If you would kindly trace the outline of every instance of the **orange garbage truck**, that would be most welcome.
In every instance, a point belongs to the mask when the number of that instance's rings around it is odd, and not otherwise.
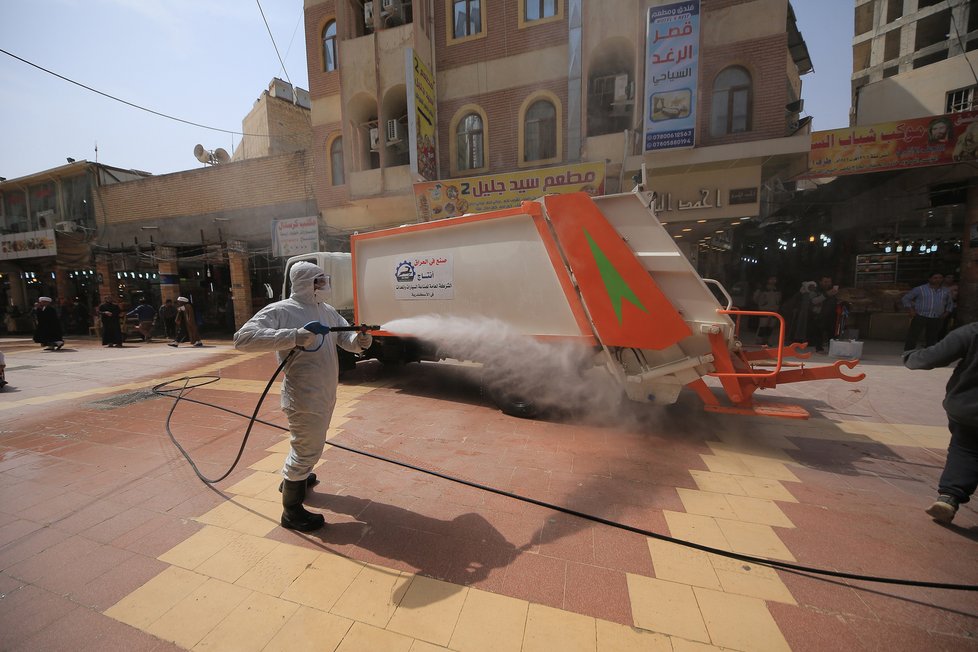
[[[842,369],[856,366],[856,359],[815,366],[797,361],[808,357],[797,344],[785,346],[783,321],[776,347],[749,350],[739,342],[738,323],[743,316],[758,315],[782,319],[777,313],[736,310],[719,282],[701,278],[657,219],[648,193],[635,192],[595,198],[583,193],[545,196],[513,208],[352,235],[352,293],[356,322],[381,325],[370,353],[384,362],[405,362],[467,356],[446,348],[416,325],[444,320],[499,324],[511,337],[522,337],[538,346],[580,351],[574,361],[575,373],[584,365],[599,368],[620,397],[652,404],[673,404],[684,389],[697,393],[707,411],[800,418],[809,416],[800,406],[758,401],[755,393],[781,384],[823,379],[857,382],[863,375],[846,375]],[[536,409],[532,396],[518,391],[493,393],[504,412],[531,417]],[[484,346],[469,347],[474,362],[489,364]],[[472,327],[471,339],[481,338],[478,328]]]

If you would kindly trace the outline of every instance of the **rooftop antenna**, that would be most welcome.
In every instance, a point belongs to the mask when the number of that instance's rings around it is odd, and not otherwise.
[[[96,165],[98,162],[98,150],[97,141],[95,141],[94,152],[95,150],[95,159]]]

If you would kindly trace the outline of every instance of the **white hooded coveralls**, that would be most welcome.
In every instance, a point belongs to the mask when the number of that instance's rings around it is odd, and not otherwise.
[[[361,352],[357,332],[330,332],[325,336],[325,342],[314,352],[300,351],[285,368],[281,392],[281,406],[288,420],[291,437],[291,447],[281,474],[289,481],[305,480],[322,454],[331,417],[335,405],[338,379],[337,345],[353,353]],[[300,261],[290,268],[291,298],[268,305],[251,318],[234,336],[234,348],[247,352],[276,352],[279,364],[296,345],[297,332],[301,342],[308,333],[301,327],[314,320],[332,327],[350,325],[332,306],[314,300],[314,278],[324,275],[324,270],[317,265]],[[315,341],[305,348],[312,349],[323,339],[317,334]]]

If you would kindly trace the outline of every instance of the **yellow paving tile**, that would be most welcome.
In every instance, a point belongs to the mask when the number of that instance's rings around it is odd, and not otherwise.
[[[264,492],[270,487],[277,490],[277,488],[282,479],[280,475],[268,472],[254,472],[228,488],[227,492],[232,494],[256,497]]]
[[[796,527],[782,511],[775,502],[771,500],[742,496],[728,496],[727,500],[735,513],[737,520],[779,527],[790,528]]]
[[[596,652],[596,626],[594,618],[532,603],[529,605],[522,652],[552,652],[557,649],[563,652]]]
[[[687,513],[720,518],[737,519],[736,514],[723,494],[682,488],[676,488],[677,491]]]
[[[299,606],[297,610],[266,646],[263,652],[332,652],[341,642],[353,624],[350,620],[305,606]]]
[[[732,456],[722,456],[701,454],[700,456],[711,472],[722,473],[736,475],[754,475],[751,471],[738,457]]]
[[[193,648],[195,652],[260,652],[298,609],[300,605],[259,593],[252,593],[212,630]]]
[[[633,621],[637,627],[650,631],[673,635],[704,642],[709,642],[709,636],[691,587],[677,583],[630,574],[626,574],[629,595],[632,609]]]
[[[449,644],[451,649],[463,652],[517,652],[521,650],[528,608],[526,601],[470,588],[468,592]]]
[[[671,637],[672,648],[673,652],[721,652],[722,648],[705,643],[691,641],[677,637]]]
[[[647,541],[651,555],[656,577],[663,580],[715,589],[719,590],[721,585],[708,554],[700,551],[674,544],[649,538]]]
[[[425,641],[415,639],[412,645],[409,652],[444,652],[450,649],[448,648],[432,644]]]
[[[257,461],[248,467],[253,470],[273,473],[281,470],[283,466],[284,462],[283,456],[279,454],[273,454]]]
[[[789,469],[787,465],[779,461],[749,456],[741,455],[740,460],[750,471],[750,475],[783,481],[800,482],[800,479]]]
[[[280,441],[273,445],[266,448],[265,452],[276,453],[285,456],[291,450],[290,438],[286,437]],[[284,457],[279,457],[282,463],[279,464],[278,470],[280,471],[283,463],[284,463]],[[281,475],[278,475],[279,480],[281,480]]]
[[[916,446],[914,439],[893,424],[853,421],[843,421],[835,423],[835,427],[842,433],[847,433],[851,435],[860,435],[882,444],[902,446]]]
[[[716,442],[712,441],[706,442],[714,454],[720,456],[734,456],[747,455],[789,463],[794,460],[781,446],[772,446],[770,437],[763,440],[750,434],[748,440],[738,441],[732,440],[722,433],[717,433],[724,441]],[[781,441],[788,441],[782,438]]]
[[[690,471],[690,472],[699,489],[703,491],[731,495],[747,495],[744,489],[738,482],[738,477],[744,477],[709,471],[695,470]]]
[[[363,563],[330,553],[321,553],[313,561],[310,567],[302,571],[292,584],[283,591],[280,597],[328,612],[344,592],[363,569]]]
[[[696,599],[699,604],[713,644],[723,647],[754,652],[781,652],[791,650],[763,600],[699,588],[693,588]]]
[[[249,535],[242,534],[216,553],[196,567],[195,571],[232,584],[251,569],[280,544],[274,541]]]
[[[414,641],[408,637],[360,622],[355,622],[335,652],[409,652]]]
[[[174,606],[144,630],[158,637],[175,643],[183,648],[191,649],[252,593],[251,591],[211,578]]]
[[[714,518],[693,514],[663,510],[663,514],[668,524],[670,534],[677,538],[724,550],[730,550],[730,546]]]
[[[596,652],[672,652],[670,637],[636,628],[598,619],[596,622],[597,636]]]
[[[194,519],[199,522],[221,528],[230,528],[233,524],[247,516],[249,512],[237,502],[237,496],[218,505],[204,514]]]
[[[385,629],[443,646],[448,645],[466,597],[467,588],[446,582],[422,576],[416,576],[409,586]]]
[[[723,592],[758,598],[764,600],[780,602],[793,605],[797,603],[780,578],[767,578],[748,573],[733,572],[717,569],[716,573],[720,580]]]
[[[158,557],[163,562],[189,569],[194,569],[210,557],[226,547],[241,535],[219,527],[207,526],[186,539]]]
[[[105,611],[105,615],[132,626],[144,630],[167,611],[207,581],[207,577],[172,565],[154,577]]]
[[[279,544],[234,582],[238,585],[275,596],[281,595],[313,562],[321,553],[287,544]]]
[[[274,492],[274,501],[266,500],[244,496],[237,496],[233,499],[245,512],[242,517],[230,525],[229,529],[257,536],[264,536],[280,525],[280,519],[282,512],[281,496],[277,491],[277,486]]]
[[[732,551],[757,556],[791,561],[795,561],[794,557],[770,526],[722,519],[716,519],[717,524]]]
[[[778,480],[763,478],[743,476],[738,476],[737,481],[743,490],[743,493],[750,497],[774,500],[785,502],[798,502],[796,498],[792,495],[789,489]]]
[[[399,604],[414,576],[372,565],[366,565],[346,589],[331,609],[332,613],[378,627],[385,627]]]

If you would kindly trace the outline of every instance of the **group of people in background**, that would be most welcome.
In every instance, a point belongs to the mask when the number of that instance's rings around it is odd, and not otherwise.
[[[753,291],[751,308],[760,311],[780,313],[785,322],[784,344],[806,342],[818,352],[824,352],[830,340],[843,335],[846,329],[847,305],[839,300],[839,286],[834,284],[831,276],[825,275],[816,280],[803,281],[798,291],[784,299],[777,276],[769,276],[763,285]],[[902,297],[902,305],[912,316],[905,343],[905,350],[914,350],[923,334],[926,346],[931,346],[943,338],[955,325],[958,286],[953,274],[933,273],[926,283],[914,288]],[[756,333],[756,345],[777,346],[780,322],[774,317],[758,317]]]
[[[141,298],[133,309],[125,313],[114,296],[107,295],[94,312],[100,328],[102,345],[111,348],[121,348],[126,337],[123,331],[122,318],[135,318],[137,322],[136,331],[144,342],[151,342],[157,318],[161,319],[168,345],[175,348],[181,343],[188,343],[196,347],[203,347],[192,303],[185,297],[178,297],[176,304],[168,298],[158,311],[145,298]],[[60,350],[64,345],[64,333],[69,330],[64,324],[66,311],[74,307],[62,306],[61,315],[54,306],[51,297],[41,296],[32,310],[34,329],[33,340],[47,350]],[[87,329],[87,310],[85,312]],[[83,306],[80,302],[74,306]]]

